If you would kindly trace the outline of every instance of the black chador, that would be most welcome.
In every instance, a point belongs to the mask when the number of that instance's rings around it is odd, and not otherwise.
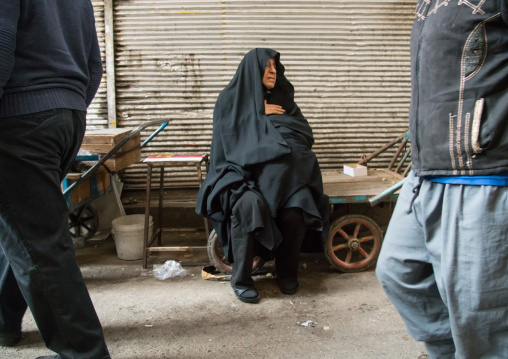
[[[231,81],[220,94],[215,105],[213,120],[213,137],[211,146],[209,171],[198,195],[196,213],[211,219],[229,261],[234,263],[233,268],[245,258],[238,258],[232,242],[242,240],[235,237],[255,239],[255,244],[251,244],[240,253],[256,251],[269,259],[276,257],[277,274],[284,276],[281,267],[285,259],[279,258],[278,249],[284,246],[287,238],[284,221],[295,213],[299,217],[298,232],[291,235],[303,237],[290,263],[296,261],[297,269],[301,242],[311,247],[320,249],[328,233],[328,197],[324,195],[320,169],[315,155],[311,149],[314,142],[312,130],[294,100],[294,88],[284,75],[284,67],[279,61],[280,53],[269,49],[254,49],[246,54]],[[275,86],[268,91],[262,81],[269,59],[275,59],[276,77]],[[282,114],[265,114],[265,100],[270,104],[279,105],[286,111]],[[251,287],[249,277],[244,287]],[[247,268],[251,259],[247,258]],[[234,285],[235,269],[232,284]]]

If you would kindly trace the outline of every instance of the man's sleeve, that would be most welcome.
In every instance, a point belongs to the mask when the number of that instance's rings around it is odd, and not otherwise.
[[[100,49],[95,28],[94,25],[94,33],[92,46],[88,63],[89,71],[90,75],[90,79],[86,94],[86,104],[88,108],[93,99],[100,85],[101,80],[103,71],[101,58]]]
[[[20,3],[16,0],[0,0],[0,98],[3,96],[4,88],[11,75],[14,66],[15,58],[16,37],[19,17],[20,15]]]

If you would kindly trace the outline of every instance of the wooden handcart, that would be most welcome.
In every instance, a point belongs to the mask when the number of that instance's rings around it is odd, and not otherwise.
[[[398,196],[397,192],[410,169],[410,164],[405,164],[410,155],[409,138],[408,133],[404,133],[370,155],[363,158],[356,164],[361,165],[367,165],[369,161],[388,150],[397,145],[397,149],[388,167],[383,169],[369,169],[366,176],[351,177],[340,170],[322,172],[323,177],[324,191],[330,198],[330,229],[328,240],[323,245],[323,250],[332,267],[344,272],[357,272],[365,270],[373,266],[376,262],[383,239],[383,231],[378,223],[368,214],[368,208],[395,203]],[[232,265],[226,261],[218,237],[213,230],[208,239],[208,255],[211,262],[222,273],[228,274],[232,273]],[[253,272],[257,271],[265,262],[262,258],[256,257],[253,266]]]

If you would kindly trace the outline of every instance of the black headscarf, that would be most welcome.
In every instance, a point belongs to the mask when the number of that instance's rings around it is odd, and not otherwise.
[[[321,223],[313,226],[322,231],[326,227],[328,212],[328,199],[323,194],[321,175],[315,156],[310,149],[314,141],[311,128],[294,101],[294,88],[284,75],[285,68],[280,62],[280,53],[270,49],[254,49],[247,53],[241,62],[232,80],[219,95],[215,106],[213,118],[213,136],[210,154],[210,165],[208,173],[198,193],[196,212],[211,219],[223,245],[227,245],[229,219],[234,203],[245,190],[252,190],[261,194],[269,206],[272,217],[276,217],[278,210],[284,207],[291,197],[303,187],[310,187],[315,204],[311,209],[301,208]],[[267,94],[267,89],[261,84],[267,62],[274,57],[277,73],[275,87]],[[270,103],[280,105],[286,112],[281,115],[266,115],[264,100],[268,97]],[[277,241],[263,244],[268,247],[273,246]]]
[[[280,84],[287,91],[272,91],[272,103],[277,98],[285,105],[290,105],[294,112],[298,114],[303,118],[299,109],[294,102],[294,88],[283,76],[284,69],[279,60],[279,55],[276,51],[267,49],[255,49],[246,54],[239,66],[234,77],[221,93],[217,101],[214,113],[214,125],[218,119],[223,142],[223,149],[227,161],[243,167],[271,160],[289,152],[287,144],[265,115],[264,101],[265,97],[265,89],[261,81],[265,70],[266,64],[270,58],[275,58],[277,69],[277,82],[275,87]]]

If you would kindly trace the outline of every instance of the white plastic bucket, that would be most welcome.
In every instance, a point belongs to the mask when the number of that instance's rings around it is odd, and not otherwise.
[[[118,258],[125,260],[137,260],[143,258],[143,248],[144,234],[145,214],[136,214],[134,215],[128,215],[116,218],[112,222],[112,232],[114,239]],[[153,220],[151,216],[149,218],[149,239],[151,238],[153,231]]]

